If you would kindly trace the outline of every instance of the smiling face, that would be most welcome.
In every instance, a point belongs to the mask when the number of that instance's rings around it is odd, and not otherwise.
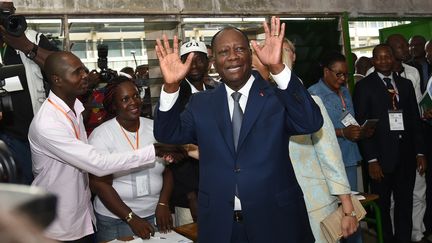
[[[252,56],[248,41],[240,31],[235,29],[225,29],[218,34],[214,40],[214,56],[215,62],[214,64],[217,71],[226,85],[236,91],[243,87],[251,75]]]
[[[201,52],[194,52],[194,56],[192,62],[191,67],[189,71],[186,76],[187,79],[192,82],[202,82],[204,77],[207,73],[208,69],[208,60],[207,55]],[[183,62],[185,62],[188,56],[188,54],[181,56],[182,63]]]
[[[376,71],[381,73],[385,75],[385,76],[389,76],[391,73],[394,61],[394,59],[391,47],[387,46],[382,46],[378,45],[378,46],[374,48],[373,52],[372,63]]]
[[[138,121],[141,113],[141,100],[138,89],[135,84],[131,81],[126,81],[119,84],[115,91],[113,107],[117,114],[117,119],[122,125],[122,121]]]

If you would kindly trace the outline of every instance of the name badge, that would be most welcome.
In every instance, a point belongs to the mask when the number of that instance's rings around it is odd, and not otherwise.
[[[150,188],[150,178],[149,171],[145,170],[143,171],[136,172],[132,174],[133,196],[135,198],[143,197],[148,195],[151,193]]]
[[[402,110],[390,110],[388,111],[389,119],[389,123],[391,132],[392,131],[403,131],[404,129],[403,117],[403,113]]]
[[[342,124],[346,127],[348,127],[350,125],[354,125],[359,126],[359,125],[353,116],[347,111],[346,111],[342,113],[341,120]]]

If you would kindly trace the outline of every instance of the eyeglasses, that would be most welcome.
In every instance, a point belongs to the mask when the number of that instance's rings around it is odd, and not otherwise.
[[[342,78],[344,76],[346,78],[347,78],[352,75],[350,74],[352,73],[347,73],[337,72],[329,68],[328,69],[334,73],[335,73],[336,77],[338,78]]]

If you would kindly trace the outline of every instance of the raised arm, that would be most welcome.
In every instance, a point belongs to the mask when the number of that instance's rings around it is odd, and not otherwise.
[[[272,74],[279,74],[284,68],[282,60],[282,47],[285,30],[285,24],[280,25],[280,19],[274,16],[271,18],[270,29],[266,22],[262,23],[265,31],[265,41],[263,45],[259,45],[256,41],[252,41],[252,46],[256,52],[257,56],[263,65],[267,66]]]
[[[156,45],[155,48],[157,56],[158,57],[164,81],[164,91],[168,93],[174,93],[179,89],[180,81],[185,77],[191,66],[192,61],[194,53],[189,54],[188,58],[186,60],[183,64],[179,56],[178,38],[174,35],[173,47],[170,46],[167,36],[163,34],[162,41],[158,38],[156,41]]]
[[[25,34],[20,35],[22,36],[16,37],[11,35],[7,33],[3,26],[0,25],[0,35],[1,35],[4,42],[8,45],[16,50],[18,50],[26,54],[33,50],[34,46],[37,45],[32,42],[27,38]],[[32,60],[37,64],[43,69],[46,58],[54,51],[47,50],[39,46],[38,45],[37,50],[36,55]]]

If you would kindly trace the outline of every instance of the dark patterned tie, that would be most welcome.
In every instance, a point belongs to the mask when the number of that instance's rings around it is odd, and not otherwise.
[[[237,92],[235,92],[231,94],[231,95],[234,101],[233,115],[232,117],[233,137],[235,149],[237,150],[237,148],[239,137],[241,127],[242,123],[243,116],[243,112],[240,106],[239,102],[241,95],[241,93]]]
[[[384,78],[383,79],[386,84],[386,86],[389,91],[389,92],[393,92],[394,91],[394,87],[391,82],[391,79],[386,77]]]
[[[396,91],[392,83],[390,78],[384,77],[383,79],[386,84],[387,89],[389,93],[389,94],[393,107],[394,110],[397,110],[399,104],[398,103]]]

